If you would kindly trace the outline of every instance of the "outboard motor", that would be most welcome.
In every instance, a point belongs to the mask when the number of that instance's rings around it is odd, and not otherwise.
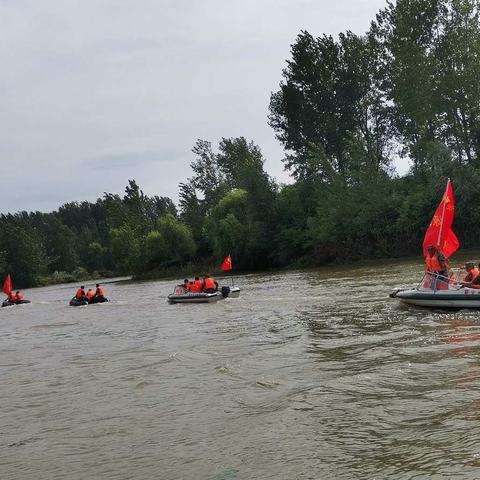
[[[227,298],[229,295],[230,291],[230,287],[226,286],[223,286],[221,289],[221,291],[223,298]]]

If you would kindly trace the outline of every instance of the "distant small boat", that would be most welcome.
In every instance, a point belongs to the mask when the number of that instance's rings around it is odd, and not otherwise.
[[[8,299],[7,299],[2,302],[1,307],[5,307],[18,305],[23,304],[28,304],[32,302],[30,300],[26,300],[24,299],[13,302]]]
[[[8,297],[2,302],[1,307],[5,307],[31,303],[30,300],[23,299],[11,300],[11,298],[13,291],[13,285],[10,274],[8,274],[3,284],[2,290]],[[16,294],[15,297],[16,299]]]
[[[201,292],[199,293],[193,293],[188,291],[182,286],[176,286],[174,292],[167,297],[169,303],[175,304],[178,303],[213,303],[226,298],[238,298],[240,295],[240,288],[235,286],[230,287],[226,286],[222,287],[219,291],[212,293]]]

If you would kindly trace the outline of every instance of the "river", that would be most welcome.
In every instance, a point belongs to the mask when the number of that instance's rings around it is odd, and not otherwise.
[[[1,480],[88,479],[244,480],[249,479],[359,479],[480,478],[480,313],[471,310],[448,313],[401,306],[387,295],[393,287],[415,283],[423,267],[417,262],[397,262],[390,266],[373,265],[239,276],[236,283],[243,288],[240,298],[204,305],[170,305],[164,302],[174,283],[162,281],[140,283],[118,282],[104,285],[112,303],[78,308],[66,306],[75,289],[64,285],[26,291],[30,305],[0,309],[0,476]]]

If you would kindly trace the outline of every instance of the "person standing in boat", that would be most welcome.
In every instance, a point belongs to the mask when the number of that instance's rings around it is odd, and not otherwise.
[[[448,267],[446,259],[444,255],[439,248],[433,245],[429,245],[427,249],[427,255],[425,259],[427,270],[427,272],[432,274],[434,278],[432,278],[433,287],[435,286],[437,281],[440,276],[444,283],[448,278]]]
[[[210,275],[206,275],[204,278],[203,284],[202,291],[206,293],[214,293],[219,290],[218,289],[218,284]]]

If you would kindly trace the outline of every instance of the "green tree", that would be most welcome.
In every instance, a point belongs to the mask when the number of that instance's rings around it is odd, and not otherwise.
[[[236,264],[241,268],[260,268],[267,263],[269,252],[265,248],[265,243],[262,237],[262,226],[260,222],[251,216],[248,206],[248,192],[241,189],[234,189],[225,195],[216,206],[209,211],[205,226],[205,232],[212,246],[214,254],[218,259],[230,254],[235,258]]]
[[[324,165],[312,165],[309,161],[311,145],[317,145],[323,149],[329,168],[342,176],[346,181],[350,181],[351,169],[348,152],[353,142],[364,151],[363,157],[378,171],[388,165],[389,159],[386,154],[389,146],[389,109],[385,104],[379,84],[378,73],[381,68],[377,65],[378,55],[374,43],[348,32],[340,35],[337,42],[330,35],[316,38],[303,30],[292,47],[292,59],[288,61],[279,90],[271,96],[269,122],[287,151],[293,151],[285,159],[286,165],[297,179],[304,179],[313,175],[322,178],[325,173],[323,168],[311,170]]]
[[[13,224],[3,225],[1,233],[0,250],[6,252],[6,271],[12,274],[15,286],[24,287],[35,285],[38,277],[46,272],[47,266],[45,256],[41,245],[35,236],[32,231]]]
[[[127,225],[117,228],[113,228],[111,231],[111,244],[113,261],[118,271],[124,274],[128,274],[140,272],[144,266],[142,251],[142,242],[133,229]]]
[[[194,255],[196,248],[192,233],[189,227],[181,223],[172,214],[168,214],[158,220],[157,230],[149,232],[146,241],[146,248],[148,260],[150,264],[160,264],[166,262],[171,262],[180,263]]]

